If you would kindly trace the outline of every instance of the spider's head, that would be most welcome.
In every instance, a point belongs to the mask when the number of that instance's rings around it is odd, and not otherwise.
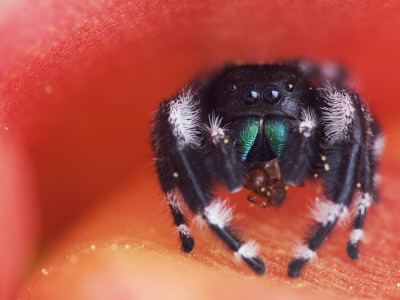
[[[279,116],[291,119],[298,119],[300,116],[301,108],[305,107],[311,98],[310,85],[296,69],[287,65],[276,65],[248,65],[229,67],[221,75],[215,88],[213,97],[216,105],[216,110],[228,120],[246,116]]]

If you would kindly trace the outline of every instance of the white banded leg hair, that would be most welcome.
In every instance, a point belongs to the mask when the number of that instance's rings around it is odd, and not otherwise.
[[[295,247],[293,259],[290,262],[288,268],[288,273],[289,277],[299,277],[301,269],[311,260],[317,258],[316,251],[320,246],[340,219],[347,214],[347,209],[344,204],[334,203],[330,201],[324,200],[318,202],[311,212],[311,215],[316,222],[315,227],[310,236],[306,239],[304,244],[300,244]]]
[[[252,269],[259,274],[263,274],[267,271],[264,263],[258,256],[258,245],[253,241],[245,242],[235,234],[235,231],[230,223],[233,216],[233,212],[232,208],[228,207],[228,201],[217,199],[204,209],[203,216],[211,230],[234,252],[236,257],[240,257]]]
[[[183,215],[180,204],[180,201],[174,189],[166,192],[167,201],[171,211],[175,225],[176,225],[182,245],[182,249],[186,254],[192,251],[194,247],[194,240],[191,234],[187,221],[186,217]]]
[[[358,259],[359,255],[358,250],[360,242],[364,235],[363,228],[367,212],[372,203],[372,197],[370,193],[360,193],[356,203],[356,214],[353,223],[353,229],[350,235],[349,241],[347,245],[347,250],[348,256],[352,259]]]

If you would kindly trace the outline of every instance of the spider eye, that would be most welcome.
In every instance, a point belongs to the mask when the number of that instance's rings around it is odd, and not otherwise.
[[[258,91],[254,89],[245,89],[242,94],[242,101],[246,104],[250,106],[252,106],[256,104],[260,96]]]
[[[228,92],[233,94],[237,92],[238,88],[239,87],[235,84],[231,83],[227,85],[227,88]]]
[[[289,81],[290,82],[285,83],[284,87],[287,92],[292,92],[294,89],[295,84],[294,83]]]
[[[281,97],[281,94],[279,90],[273,87],[267,87],[263,92],[263,99],[267,104],[272,105],[277,104],[279,101]]]

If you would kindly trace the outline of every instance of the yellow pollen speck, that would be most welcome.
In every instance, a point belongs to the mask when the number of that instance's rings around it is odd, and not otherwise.
[[[321,156],[321,160],[324,161],[326,161],[327,157],[326,159],[326,156],[322,155],[324,156]]]
[[[95,250],[96,248],[96,246],[94,244],[90,246],[91,250]]]
[[[357,183],[356,185],[358,189],[359,188],[361,187],[361,183]]]
[[[48,272],[46,268],[42,268],[41,271],[42,274],[46,276],[48,275]]]
[[[224,144],[228,144],[229,143],[229,139],[227,138],[226,138],[223,140]]]
[[[289,188],[289,186],[285,185],[284,189],[286,192]]]
[[[173,172],[173,176],[174,178],[178,178],[179,176],[180,175],[176,172]]]
[[[265,192],[266,189],[263,187],[261,188],[261,192]]]
[[[329,164],[324,164],[324,167],[325,171],[329,171],[330,169],[330,168]]]
[[[314,175],[314,178],[317,178],[318,176],[318,174],[316,172]]]
[[[267,196],[269,196],[271,195],[270,191],[267,191],[266,195],[267,193]]]

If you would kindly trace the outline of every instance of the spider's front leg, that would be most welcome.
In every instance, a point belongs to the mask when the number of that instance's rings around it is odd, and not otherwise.
[[[356,204],[356,211],[352,226],[353,227],[347,247],[348,256],[352,259],[358,259],[359,255],[359,245],[364,233],[363,229],[368,209],[372,204],[378,202],[378,183],[377,168],[384,146],[384,141],[385,139],[381,132],[379,124],[370,116],[371,122],[370,127],[370,131],[366,138],[364,145],[361,150],[360,162],[359,179],[357,183],[357,187],[360,192]]]
[[[169,202],[174,219],[180,233],[183,251],[189,252],[193,249],[194,241],[179,206],[175,205],[178,191],[192,212],[202,217],[207,223],[210,228],[230,249],[236,253],[256,272],[260,274],[265,273],[265,266],[262,260],[258,258],[252,242],[246,243],[234,234],[232,227],[229,223],[232,217],[232,210],[226,206],[226,203],[214,198],[212,187],[214,183],[222,183],[232,192],[240,190],[244,177],[244,168],[234,147],[233,140],[227,133],[225,128],[221,127],[221,120],[212,114],[208,116],[202,109],[200,99],[196,93],[189,91],[180,94],[175,98],[163,102],[155,115],[152,137],[157,168],[162,188]],[[169,201],[172,192],[174,201]]]
[[[373,138],[373,134],[371,130],[372,118],[364,102],[354,92],[339,88],[333,84],[327,83],[319,89],[320,108],[322,117],[321,127],[323,134],[324,143],[321,148],[321,153],[318,162],[315,166],[317,176],[323,180],[325,189],[324,194],[328,201],[320,202],[313,215],[317,222],[312,228],[310,236],[306,239],[305,243],[296,249],[295,256],[288,265],[288,277],[299,277],[302,269],[308,261],[316,257],[316,251],[330,233],[343,213],[351,203],[357,188],[361,188],[362,196],[371,195],[373,189],[372,180],[375,170],[371,168],[371,146]],[[355,252],[354,242],[357,238],[357,245],[360,237],[355,232],[350,242],[351,246],[350,252],[348,247],[349,256]],[[363,207],[362,214],[364,215],[367,207]]]
[[[302,110],[299,121],[293,121],[291,127],[291,138],[286,150],[286,156],[279,161],[283,179],[284,182],[292,186],[299,186],[304,185],[305,180],[309,177],[313,175],[313,166],[317,157],[317,150],[319,146],[318,141],[320,134],[319,129],[318,131],[319,120],[315,111],[311,106]]]
[[[159,108],[155,113],[153,120],[152,137],[152,146],[154,153],[155,162],[161,187],[165,195],[182,243],[182,250],[187,253],[192,252],[194,245],[194,240],[191,234],[186,218],[182,212],[179,192],[182,192],[180,186],[184,187],[184,181],[187,181],[187,172],[185,166],[189,164],[189,160],[196,160],[201,163],[199,150],[200,144],[200,132],[198,128],[200,121],[199,110],[193,98],[194,94],[190,91],[179,95],[173,99],[167,100],[160,104]],[[210,192],[210,187],[206,180],[205,176],[203,176],[195,182],[195,187],[193,191],[184,189],[189,196],[187,203],[191,210],[196,211],[201,203],[208,204],[208,197],[206,194]],[[194,196],[200,203],[200,204],[190,201]],[[188,172],[194,172],[193,168],[190,168]],[[198,164],[196,168],[202,168]]]

